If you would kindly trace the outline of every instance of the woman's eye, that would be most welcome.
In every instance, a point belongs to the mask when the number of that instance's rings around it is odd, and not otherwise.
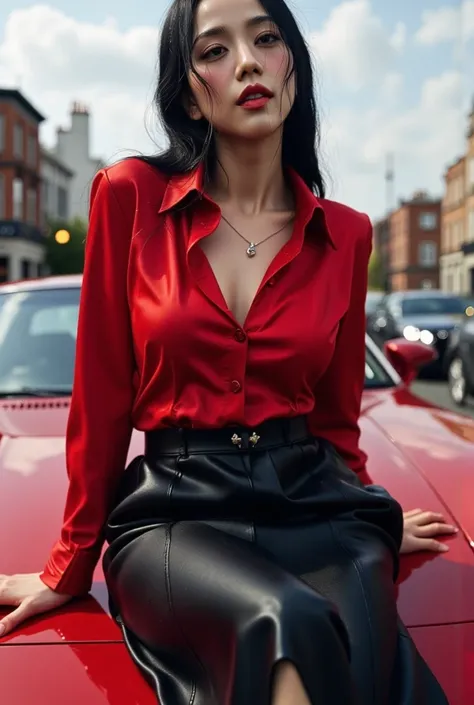
[[[223,53],[225,51],[223,47],[219,46],[214,46],[216,47],[212,47],[203,54],[203,58],[206,59],[212,59],[219,58]]]
[[[273,33],[268,32],[268,33],[263,34],[258,37],[257,40],[259,43],[268,44],[273,44],[279,41],[280,41],[280,37],[277,35]]]

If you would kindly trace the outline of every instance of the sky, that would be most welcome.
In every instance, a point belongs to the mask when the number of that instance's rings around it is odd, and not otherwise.
[[[368,213],[373,219],[380,217],[401,198],[408,198],[420,188],[435,196],[442,195],[444,169],[465,151],[467,116],[474,102],[474,0],[349,0],[339,3],[328,0],[289,0],[311,47],[317,69],[317,99],[322,119],[322,153],[328,184],[328,196]],[[91,113],[92,153],[108,162],[135,152],[152,153],[164,144],[153,110],[152,101],[160,26],[169,0],[80,0],[56,0],[44,5],[21,0],[0,0],[0,87],[18,87],[47,119],[41,129],[41,138],[46,146],[53,146],[57,127],[68,127],[70,104],[77,99],[89,106]],[[384,177],[387,155],[392,155],[395,175],[392,197],[387,197]]]

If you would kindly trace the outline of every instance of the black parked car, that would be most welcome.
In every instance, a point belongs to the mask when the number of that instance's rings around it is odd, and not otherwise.
[[[468,397],[474,395],[474,318],[469,317],[452,333],[446,355],[445,362],[448,375],[448,383],[450,394],[453,400],[457,405],[462,406],[465,404]]]
[[[452,332],[465,320],[466,301],[461,297],[456,295],[434,290],[411,290],[413,291],[397,292],[386,295],[379,304],[375,313],[370,317],[368,332],[380,346],[386,341],[399,337],[403,337],[411,341],[420,341],[428,345],[433,345],[438,353],[438,359],[432,368],[439,372],[445,370],[444,361],[445,354]]]

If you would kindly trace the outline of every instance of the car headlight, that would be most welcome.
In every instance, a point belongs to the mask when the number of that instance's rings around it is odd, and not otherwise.
[[[408,325],[403,328],[403,335],[405,339],[411,342],[416,342],[420,340],[420,330],[414,326]]]
[[[420,341],[424,344],[429,345],[433,344],[435,338],[434,337],[433,333],[427,330],[421,330],[414,326],[409,325],[404,327],[403,331],[403,335],[405,339],[411,342],[416,342]]]
[[[420,338],[421,342],[427,345],[431,345],[434,341],[434,334],[427,330],[422,330],[420,333]]]

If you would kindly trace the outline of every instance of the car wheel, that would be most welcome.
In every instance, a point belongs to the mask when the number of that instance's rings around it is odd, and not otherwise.
[[[459,357],[455,355],[450,364],[448,370],[448,384],[451,397],[455,404],[462,406],[465,404],[468,395],[467,390],[468,387],[465,373],[463,360]]]

